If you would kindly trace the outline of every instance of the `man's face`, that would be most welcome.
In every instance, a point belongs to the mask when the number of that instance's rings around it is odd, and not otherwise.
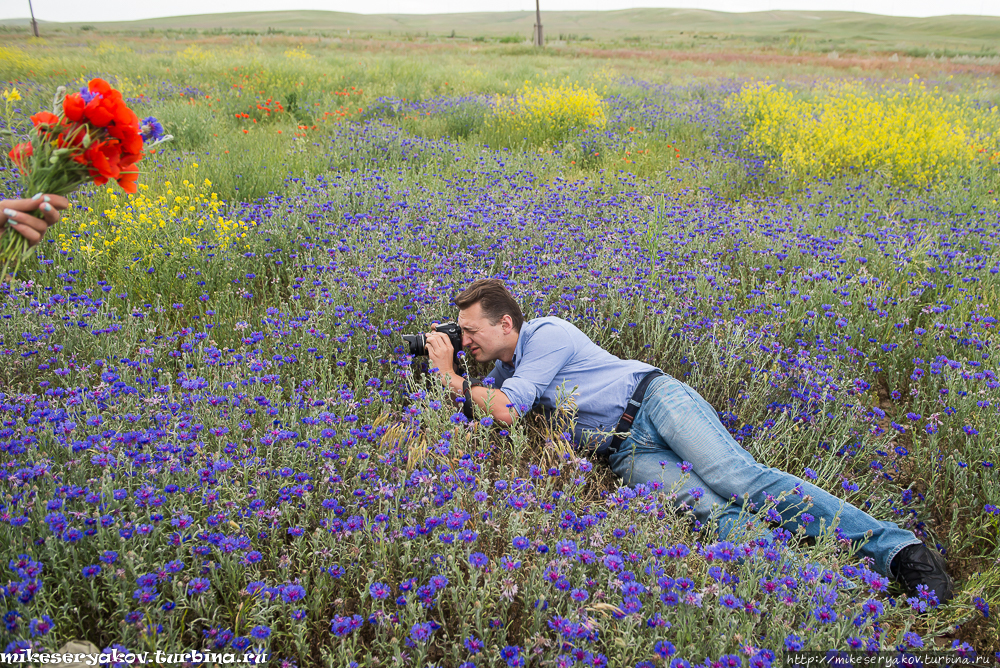
[[[496,324],[491,324],[489,320],[483,313],[480,304],[476,303],[469,307],[460,311],[457,322],[462,329],[463,345],[477,362],[487,362],[499,359],[506,343],[505,334],[512,330],[512,322],[510,316],[505,316]]]

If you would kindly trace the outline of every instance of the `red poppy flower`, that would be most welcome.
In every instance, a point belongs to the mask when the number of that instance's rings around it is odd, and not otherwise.
[[[88,84],[88,89],[93,93],[98,93],[102,95],[107,95],[112,92],[117,93],[118,91],[114,90],[106,80],[99,78],[93,78]]]
[[[91,125],[102,128],[107,126],[114,118],[113,113],[108,109],[106,105],[102,104],[103,100],[99,98],[95,97],[85,107],[83,112],[86,119]]]
[[[83,109],[86,106],[81,95],[77,93],[65,96],[63,103],[63,112],[65,117],[70,121],[74,123],[80,122],[83,118]]]
[[[107,128],[109,134],[120,141],[124,152],[131,154],[137,154],[141,153],[143,142],[137,121],[134,126],[130,125],[118,125],[117,123]]]
[[[47,111],[41,111],[30,117],[35,127],[42,125],[47,125],[51,127],[57,126],[60,121],[59,117],[52,113]]]
[[[121,155],[118,142],[113,140],[92,144],[84,153],[90,173],[98,185],[102,185],[109,179],[118,177],[120,173],[120,161]],[[99,183],[98,178],[102,179]]]
[[[10,151],[8,155],[17,167],[22,170],[24,161],[33,154],[33,146],[29,143],[21,143],[14,146]]]
[[[81,92],[66,96],[63,103],[63,111],[66,118],[73,122],[78,123],[84,120],[97,127],[103,128],[113,121],[129,124],[133,122],[137,124],[137,118],[124,102],[119,92],[111,88],[105,80],[95,78],[88,83],[87,100]]]
[[[137,187],[136,182],[138,175],[138,170],[134,168],[128,171],[122,171],[122,172],[116,181],[125,192],[133,194],[137,193]]]

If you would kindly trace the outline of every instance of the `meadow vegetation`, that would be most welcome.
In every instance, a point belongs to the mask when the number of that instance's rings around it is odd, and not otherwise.
[[[520,45],[493,43],[474,51],[434,41],[329,40],[283,35],[95,36],[85,33],[39,41],[18,37],[0,47],[0,87],[19,92],[8,127],[23,134],[34,111],[50,107],[55,87],[106,77],[142,116],[157,116],[176,140],[147,154],[135,196],[107,187],[83,189],[15,281],[0,290],[0,484],[1,646],[56,649],[72,638],[135,651],[266,651],[281,665],[771,666],[788,650],[940,649],[1000,657],[996,618],[1000,587],[999,383],[994,354],[1000,268],[996,75],[927,60],[895,69],[851,71],[825,56],[805,64],[784,58],[656,61],[608,52],[535,52]],[[603,463],[568,442],[571,398],[552,422],[531,414],[505,430],[481,414],[469,423],[399,339],[455,312],[450,298],[484,275],[505,278],[529,317],[559,314],[616,355],[649,361],[701,391],[737,440],[761,462],[789,470],[884,519],[903,524],[945,555],[960,591],[948,605],[907,595],[864,563],[831,525],[814,541],[791,524],[723,540],[670,503],[673,490],[620,487]],[[7,196],[19,195],[15,169],[5,162],[0,178]]]

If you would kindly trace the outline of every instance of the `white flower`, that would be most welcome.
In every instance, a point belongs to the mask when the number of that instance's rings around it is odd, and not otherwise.
[[[510,578],[506,578],[502,581],[501,588],[501,598],[511,602],[518,592],[518,585]]]

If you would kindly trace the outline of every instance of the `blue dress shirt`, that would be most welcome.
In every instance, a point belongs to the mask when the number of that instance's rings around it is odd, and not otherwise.
[[[562,318],[549,316],[533,319],[522,324],[511,364],[496,360],[494,368],[487,377],[494,379],[494,386],[508,397],[513,414],[521,415],[538,405],[549,415],[561,400],[572,394],[577,407],[573,438],[578,445],[587,449],[603,449],[608,444],[628,401],[643,377],[656,367],[636,360],[623,360],[601,348],[575,326]]]

